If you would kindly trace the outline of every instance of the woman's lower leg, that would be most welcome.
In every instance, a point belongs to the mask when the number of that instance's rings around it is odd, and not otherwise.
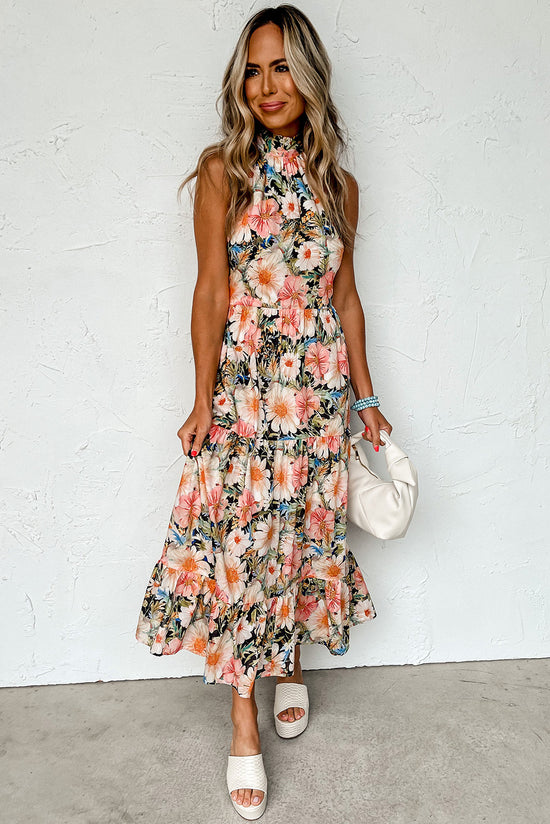
[[[233,733],[230,752],[231,755],[243,756],[256,754],[261,752],[261,745],[257,721],[258,711],[255,699],[255,685],[254,683],[250,698],[242,698],[232,686],[232,696],[231,719],[233,723]],[[264,792],[256,788],[239,788],[231,793],[234,801],[245,806],[258,805],[263,800]]]

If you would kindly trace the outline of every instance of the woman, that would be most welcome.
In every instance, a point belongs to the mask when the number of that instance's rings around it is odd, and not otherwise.
[[[338,116],[330,95],[330,62],[316,31],[303,13],[289,4],[258,12],[244,27],[224,77],[222,114],[223,140],[202,152],[196,169],[180,186],[197,176],[194,219],[198,264],[191,325],[196,377],[194,409],[178,432],[186,458],[162,556],[154,568],[143,603],[136,636],[156,654],[172,654],[183,648],[205,656],[204,682],[231,684],[233,732],[226,779],[235,809],[246,819],[258,818],[266,807],[267,785],[258,732],[255,679],[276,675],[274,719],[280,737],[294,737],[308,725],[309,704],[300,664],[300,643],[321,643],[338,656],[349,648],[349,627],[376,616],[364,578],[346,542],[347,473],[349,456],[350,386],[357,399],[369,399],[359,413],[366,426],[364,435],[378,451],[381,429],[393,429],[377,406],[366,359],[364,317],[354,280],[353,245],[358,213],[358,188],[355,179],[341,168],[337,159],[343,145]]]

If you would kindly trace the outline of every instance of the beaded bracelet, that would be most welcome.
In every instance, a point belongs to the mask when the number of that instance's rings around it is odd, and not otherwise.
[[[377,395],[367,397],[358,399],[351,405],[351,409],[357,411],[370,407],[379,407],[380,405]]]

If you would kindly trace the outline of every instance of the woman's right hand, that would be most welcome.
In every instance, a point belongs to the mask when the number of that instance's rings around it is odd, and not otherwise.
[[[190,457],[195,457],[199,452],[205,437],[211,427],[212,419],[212,410],[208,407],[195,405],[192,411],[177,433],[181,441],[184,454]]]

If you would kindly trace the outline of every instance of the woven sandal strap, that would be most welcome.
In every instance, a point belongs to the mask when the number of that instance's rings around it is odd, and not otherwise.
[[[263,763],[262,753],[249,756],[229,756],[227,770],[227,782],[229,793],[236,789],[244,789],[248,788],[260,790],[265,793],[267,789],[267,777]]]
[[[275,690],[274,709],[274,714],[278,715],[281,711],[289,709],[291,707],[299,707],[307,710],[309,706],[308,691],[307,685],[293,682],[287,684],[283,683],[276,684]]]

